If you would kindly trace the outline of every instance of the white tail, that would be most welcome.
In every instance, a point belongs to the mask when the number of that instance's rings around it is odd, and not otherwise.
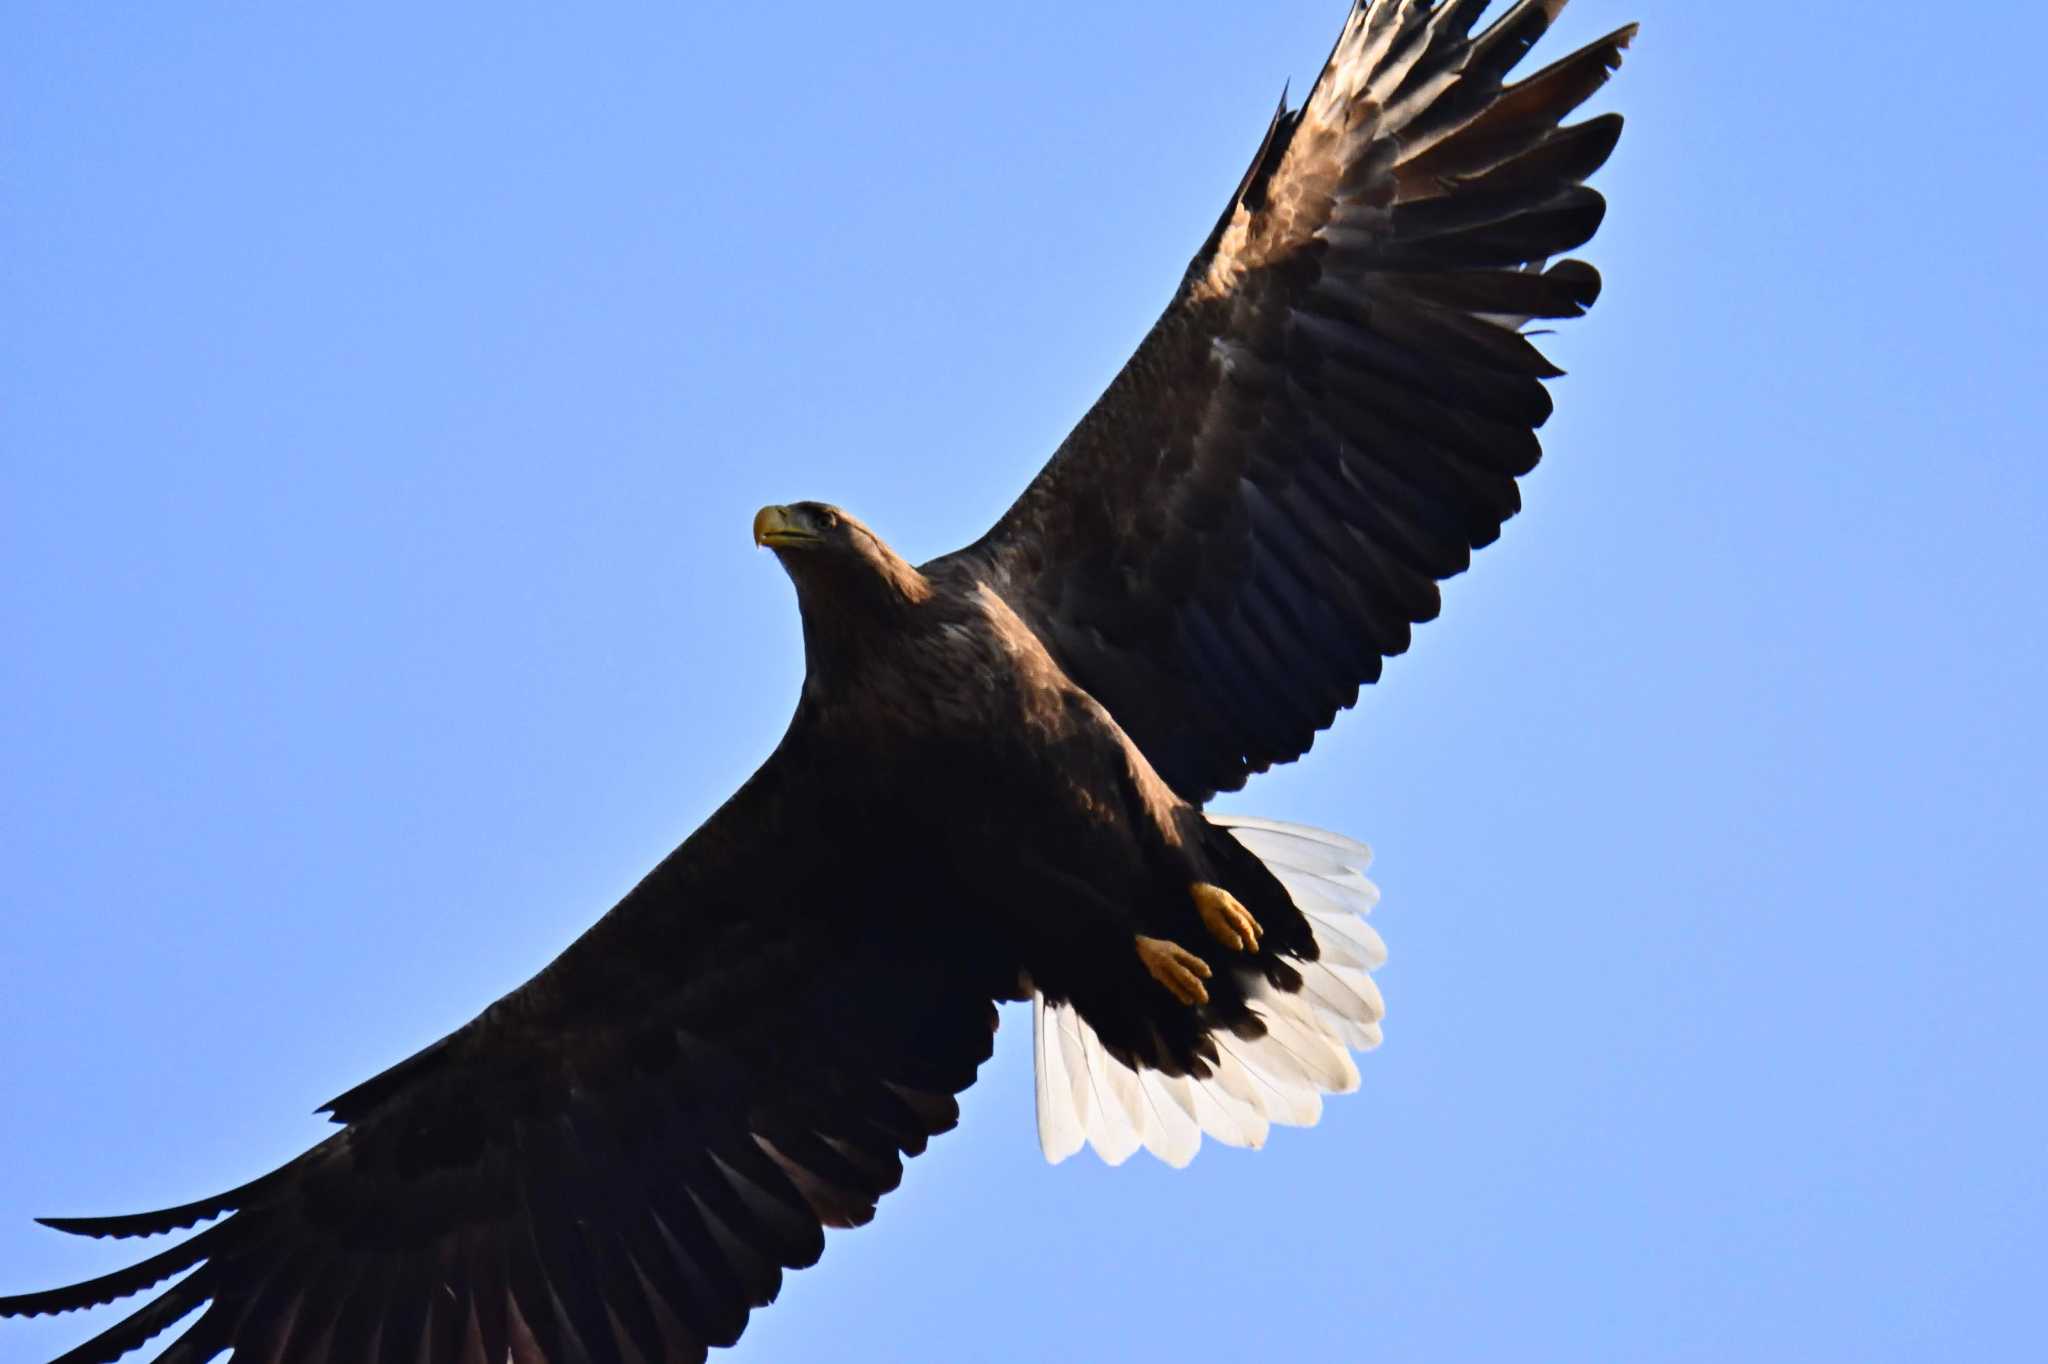
[[[1074,1008],[1033,995],[1037,1117],[1045,1158],[1057,1164],[1088,1143],[1110,1165],[1120,1164],[1141,1146],[1176,1168],[1192,1160],[1204,1133],[1230,1146],[1262,1147],[1271,1124],[1310,1126],[1321,1116],[1321,1094],[1351,1092],[1360,1080],[1349,1050],[1370,1050],[1381,1042],[1382,999],[1369,973],[1385,962],[1385,945],[1362,917],[1377,903],[1378,890],[1363,874],[1373,855],[1368,846],[1326,831],[1245,816],[1213,816],[1281,882],[1309,922],[1321,955],[1317,962],[1293,962],[1304,978],[1300,993],[1285,993],[1252,976],[1251,1007],[1269,1028],[1266,1036],[1251,1042],[1216,1033],[1219,1061],[1209,1078],[1169,1077],[1151,1070],[1135,1071],[1112,1058]]]

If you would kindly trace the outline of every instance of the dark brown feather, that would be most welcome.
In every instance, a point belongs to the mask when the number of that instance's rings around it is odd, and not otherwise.
[[[1584,264],[1548,260],[1587,241],[1601,223],[1605,201],[1582,183],[1609,157],[1621,127],[1615,115],[1560,127],[1606,80],[1635,30],[1621,29],[1510,87],[1502,83],[1562,10],[1562,0],[1522,0],[1474,37],[1482,2],[1360,6],[1302,108],[1276,116],[1253,164],[1156,327],[1036,480],[984,538],[928,568],[984,574],[1057,650],[1066,670],[1106,703],[1163,777],[1196,802],[1300,754],[1441,601],[1433,580],[1459,572],[1521,504],[1513,480],[1534,466],[1554,368],[1516,328],[1518,318],[1578,316],[1598,297],[1598,276]]]
[[[901,1159],[958,1120],[952,1098],[991,1051],[987,1001],[1001,985],[927,931],[947,905],[903,901],[904,884],[884,874],[892,851],[841,842],[826,810],[832,788],[798,726],[759,775],[561,959],[465,1028],[338,1098],[330,1107],[345,1129],[282,1169],[220,1197],[134,1217],[51,1220],[87,1235],[140,1235],[226,1214],[189,1239],[125,1270],[65,1289],[0,1299],[0,1315],[70,1311],[136,1293],[196,1264],[192,1275],[65,1359],[111,1361],[209,1297],[212,1302],[165,1357],[203,1359],[231,1347],[239,1358],[362,1364],[458,1357],[668,1361],[701,1359],[707,1346],[736,1340],[750,1311],[777,1296],[783,1270],[814,1263],[823,1247],[821,1221],[859,1223],[901,1178]]]

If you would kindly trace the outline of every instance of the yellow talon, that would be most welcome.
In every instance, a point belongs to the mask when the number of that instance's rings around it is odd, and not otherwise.
[[[1254,952],[1258,950],[1262,930],[1256,920],[1235,897],[1221,887],[1208,883],[1195,883],[1190,888],[1190,893],[1205,927],[1216,940],[1231,950]]]
[[[1212,975],[1209,966],[1199,957],[1171,941],[1139,935],[1135,939],[1136,949],[1148,972],[1183,1004],[1191,1007],[1209,1002],[1207,992],[1201,982]]]

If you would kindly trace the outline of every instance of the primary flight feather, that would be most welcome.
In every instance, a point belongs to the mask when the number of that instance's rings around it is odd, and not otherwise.
[[[551,965],[456,1032],[331,1102],[336,1134],[281,1168],[231,1192],[152,1214],[48,1221],[77,1234],[125,1238],[209,1226],[128,1269],[63,1289],[0,1299],[0,1316],[62,1312],[122,1299],[191,1273],[58,1363],[110,1362],[203,1305],[163,1361],[459,1364],[700,1361],[823,1250],[823,1228],[862,1224],[933,1135],[948,1129],[991,1044],[997,1000],[1032,999],[1041,1142],[1055,1161],[1090,1143],[1112,1163],[1141,1148],[1183,1165],[1204,1136],[1247,1147],[1358,1083],[1351,1052],[1379,1043],[1378,938],[1360,917],[1374,902],[1363,846],[1320,830],[1202,813],[1209,798],[1301,753],[1439,607],[1439,587],[1516,512],[1556,373],[1521,329],[1586,311],[1600,290],[1592,267],[1556,257],[1592,237],[1605,204],[1585,183],[1616,145],[1619,116],[1563,123],[1617,68],[1631,26],[1510,85],[1506,81],[1565,1],[1521,0],[1481,29],[1486,0],[1368,0],[1355,6],[1307,100],[1276,115],[1249,170],[1140,349],[1006,515],[968,548],[913,567],[852,515],[814,502],[762,509],[753,527],[796,584],[807,676],[788,734],[734,797]]]

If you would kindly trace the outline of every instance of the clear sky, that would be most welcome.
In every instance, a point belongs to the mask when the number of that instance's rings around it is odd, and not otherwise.
[[[1125,4],[306,8],[57,3],[0,7],[0,1108],[0,1293],[47,1286],[132,1257],[31,1226],[30,1215],[153,1208],[236,1184],[319,1137],[313,1106],[458,1024],[546,961],[733,789],[782,732],[802,670],[792,591],[747,531],[759,503],[814,496],[851,506],[914,559],[972,539],[1023,485],[1149,325],[1252,151],[1284,79],[1303,89],[1341,22],[1343,0],[1126,0]],[[2044,643],[2043,12],[2040,7],[1577,1],[1547,53],[1640,18],[1645,32],[1600,106],[1628,113],[1595,260],[1609,294],[1549,345],[1570,374],[1522,515],[1448,592],[1445,615],[1301,764],[1258,781],[1228,807],[1331,826],[1378,847],[1389,1020],[1360,1092],[1258,1154],[1207,1149],[1188,1171],[1039,1159],[1024,1016],[1014,1011],[955,1132],[752,1325],[733,1361],[2017,1359],[2037,1349],[2048,1191],[2043,884]],[[79,1319],[0,1324],[0,1360],[40,1360],[88,1334]]]

